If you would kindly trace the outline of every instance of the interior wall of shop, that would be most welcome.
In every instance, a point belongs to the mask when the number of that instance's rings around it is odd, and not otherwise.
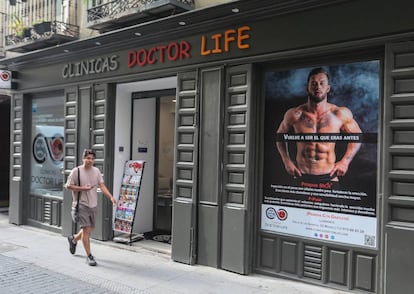
[[[144,172],[141,179],[141,185],[139,195],[134,222],[138,225],[132,229],[134,233],[141,233],[153,231],[153,223],[154,191],[155,179],[154,174],[155,170],[156,134],[155,128],[156,122],[156,97],[148,98],[134,99],[132,109],[132,132],[131,136],[132,144],[132,150],[131,159],[136,160],[145,160]],[[137,148],[142,147],[147,148],[146,152],[139,152]]]
[[[116,88],[115,123],[115,128],[116,130],[114,139],[115,143],[114,154],[114,176],[113,180],[114,186],[114,196],[118,195],[121,185],[123,171],[125,162],[131,159],[132,151],[132,109],[132,93],[176,88],[177,84],[177,78],[174,76],[156,79],[118,84]],[[134,233],[143,233],[151,230],[153,219],[149,212],[152,212],[153,207],[144,206],[139,203],[136,212],[136,217],[133,230]],[[155,121],[155,117],[151,117],[147,118]],[[153,189],[153,182],[152,185],[149,189]],[[120,151],[120,148],[123,147],[123,151]],[[148,182],[149,186],[152,183]],[[143,126],[145,129],[145,124]]]

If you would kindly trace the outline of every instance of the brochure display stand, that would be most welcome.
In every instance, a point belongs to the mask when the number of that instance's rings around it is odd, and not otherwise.
[[[145,163],[143,160],[130,160],[125,163],[124,172],[117,204],[114,221],[114,231],[124,233],[123,235],[115,237],[113,240],[117,242],[127,243],[131,244],[132,242],[144,238],[140,236],[132,234],[135,215],[139,197],[140,190]]]

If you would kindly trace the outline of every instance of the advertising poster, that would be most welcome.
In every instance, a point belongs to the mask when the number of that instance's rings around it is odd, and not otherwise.
[[[63,182],[64,178],[62,173],[64,156],[64,146],[65,142],[64,137],[64,104],[63,97],[46,97],[48,98],[32,99],[32,137],[31,152],[31,192],[38,194],[48,194],[56,196],[63,196]]]
[[[344,64],[326,65],[282,71],[267,71],[265,77],[265,122],[262,220],[261,226],[264,230],[373,248],[377,246],[377,163],[379,84],[380,61],[376,60]]]
[[[114,230],[120,232],[128,233],[131,234],[133,229],[133,224],[135,216],[136,207],[138,202],[140,188],[145,161],[139,160],[130,160],[125,163],[123,176],[115,214],[114,225]]]

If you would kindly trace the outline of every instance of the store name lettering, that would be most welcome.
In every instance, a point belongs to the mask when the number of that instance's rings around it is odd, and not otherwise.
[[[118,57],[116,54],[111,56],[86,60],[74,63],[70,63],[66,64],[63,68],[62,74],[63,78],[69,78],[85,76],[93,74],[97,74],[101,73],[114,71],[118,69],[119,66]]]
[[[235,29],[231,29],[227,30],[222,33],[214,34],[209,37],[205,35],[202,35],[201,42],[201,55],[205,56],[213,54],[219,54],[230,51],[230,44],[234,42],[237,44],[237,48],[241,50],[247,49],[251,46],[245,42],[251,37],[247,32],[251,30],[249,26],[245,26]]]
[[[188,59],[191,58],[191,53],[192,45],[187,41],[183,40],[176,42],[171,42],[167,44],[155,46],[148,49],[142,48],[135,50],[130,50],[128,53],[128,67],[131,68],[137,66],[142,67],[148,65],[152,65],[158,62],[163,63],[167,61],[174,62],[178,60]],[[244,50],[250,48],[250,44],[247,42],[250,38],[250,26],[243,26],[235,29],[230,29],[223,32],[210,35],[201,35],[200,52],[201,56],[206,56],[214,54],[222,54],[230,51],[231,47],[231,44],[235,44],[239,50]]]
[[[185,59],[190,59],[192,46],[189,42],[185,40],[175,42],[171,42],[167,44],[154,46],[148,49],[143,48],[128,51],[128,67],[131,68],[137,66],[142,67],[148,65],[152,65],[158,62],[163,63],[167,61],[172,62]],[[201,36],[200,45],[200,54],[204,57],[211,55],[225,54],[235,47],[240,50],[244,50],[250,48],[248,41],[250,37],[249,31],[252,29],[248,26],[243,26],[233,29],[229,29],[222,32],[209,35],[207,34]],[[79,77],[115,71],[119,68],[119,63],[117,54],[108,57],[94,58],[64,65],[62,72],[62,77],[66,79],[68,78]]]
[[[190,53],[191,45],[186,41],[182,41],[178,42],[172,42],[166,45],[163,45],[152,47],[149,49],[145,49],[133,50],[128,52],[128,67],[130,68],[136,66],[144,66],[148,64],[154,64],[158,62],[163,63],[166,59],[170,61],[175,61],[180,59],[189,58],[191,57]]]

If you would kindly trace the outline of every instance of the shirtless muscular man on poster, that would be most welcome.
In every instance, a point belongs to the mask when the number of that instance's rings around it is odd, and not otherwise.
[[[326,71],[322,68],[315,68],[308,74],[307,87],[308,99],[307,103],[289,109],[285,114],[283,119],[276,133],[287,133],[291,132],[303,134],[336,133],[361,133],[361,129],[353,118],[352,112],[347,107],[339,107],[327,101],[328,93],[330,92],[329,77]],[[342,158],[336,162],[335,146],[335,142],[305,141],[297,141],[297,147],[296,162],[291,159],[289,152],[287,142],[278,141],[276,145],[281,157],[286,170],[291,175],[301,181],[314,183],[333,182],[338,182],[338,177],[344,176],[347,172],[350,163],[358,151],[361,145],[359,142],[348,142],[346,150]]]

